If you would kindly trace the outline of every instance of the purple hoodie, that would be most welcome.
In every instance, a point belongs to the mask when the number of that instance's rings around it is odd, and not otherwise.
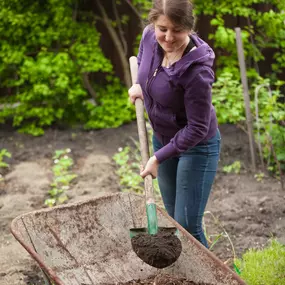
[[[189,36],[197,48],[186,54],[170,68],[162,67],[163,52],[155,38],[154,30],[151,26],[147,26],[143,33],[138,56],[139,71],[138,72],[138,82],[141,86],[143,93],[145,107],[155,135],[161,142],[164,146],[154,154],[160,163],[167,159],[176,156],[201,142],[205,142],[216,134],[217,126],[217,121],[215,111],[211,101],[211,88],[214,81],[214,74],[212,68],[215,55],[209,45],[202,40],[196,35]]]

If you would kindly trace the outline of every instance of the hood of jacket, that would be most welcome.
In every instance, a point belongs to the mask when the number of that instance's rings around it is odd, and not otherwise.
[[[191,40],[197,48],[186,54],[179,60],[173,65],[165,71],[171,76],[176,76],[180,77],[190,66],[195,65],[202,65],[212,67],[214,62],[215,56],[213,49],[196,34],[189,34]],[[161,47],[158,43],[155,37],[155,32],[153,27],[149,26],[148,25],[146,33],[147,35],[145,38],[146,41],[150,41],[153,46],[153,52],[154,50],[153,56],[158,58],[153,60],[156,62],[161,62],[163,57],[163,51]]]

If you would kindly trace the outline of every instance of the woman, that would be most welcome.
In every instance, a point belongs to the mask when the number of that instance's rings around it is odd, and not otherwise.
[[[134,103],[136,98],[142,98],[154,132],[153,139],[154,154],[149,160],[141,174],[143,178],[149,174],[157,178],[165,207],[168,213],[206,247],[208,247],[202,227],[202,219],[217,169],[220,149],[220,135],[217,125],[216,115],[211,102],[211,91],[214,75],[212,68],[214,57],[214,51],[193,32],[194,20],[192,5],[188,0],[156,0],[149,14],[150,25],[144,29],[138,55],[138,84],[133,85],[129,90],[130,100]]]

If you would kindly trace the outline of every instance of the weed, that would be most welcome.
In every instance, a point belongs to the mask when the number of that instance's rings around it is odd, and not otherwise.
[[[222,238],[227,238],[230,243],[233,255],[233,259],[235,260],[236,256],[235,250],[231,239],[228,233],[222,225],[222,224],[219,220],[213,213],[209,211],[205,211],[204,213],[203,224],[203,228],[205,236],[210,245],[209,250],[212,250],[216,243]],[[205,216],[208,215],[213,219],[215,225],[216,225],[220,228],[221,232],[217,234],[211,234],[213,235],[208,234],[207,229],[205,222]]]

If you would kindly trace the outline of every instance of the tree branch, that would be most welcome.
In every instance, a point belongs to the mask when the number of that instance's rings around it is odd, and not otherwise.
[[[131,2],[130,0],[124,0],[124,2],[128,4],[128,5],[134,13],[139,19],[141,24],[141,27],[143,27],[144,23],[143,24],[143,20],[139,12]]]
[[[96,105],[97,105],[97,95],[91,84],[89,80],[89,73],[83,73],[82,77],[84,86],[88,91],[90,95],[91,95],[94,100]]]
[[[116,5],[116,0],[112,0],[113,11],[114,13],[117,25],[120,37],[123,47],[125,55],[126,57],[128,52],[128,47],[124,34],[120,19]]]
[[[75,1],[75,10],[74,8],[72,17],[73,21],[76,21],[78,12],[78,1]]]
[[[254,38],[251,31],[251,22],[249,17],[247,17],[248,28],[250,36],[250,39],[252,44],[254,48],[253,49],[254,54],[256,55],[255,49],[256,45],[255,46]],[[254,59],[254,65],[256,70],[259,75],[260,75],[260,73],[258,64]]]

